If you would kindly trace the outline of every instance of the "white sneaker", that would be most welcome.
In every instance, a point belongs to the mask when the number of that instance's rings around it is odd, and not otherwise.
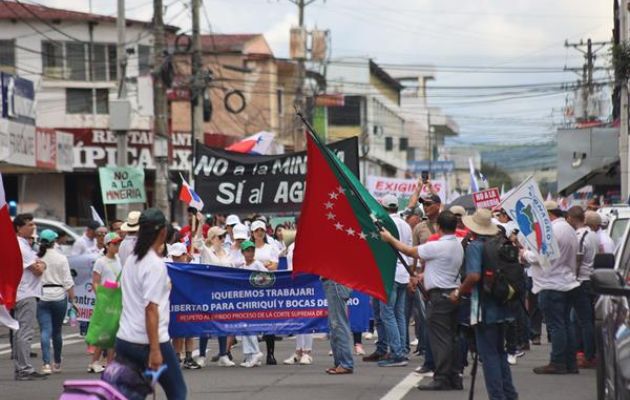
[[[410,346],[417,346],[419,344],[419,340],[416,338],[410,342]]]
[[[236,364],[232,361],[231,361],[227,355],[223,355],[225,356],[221,356],[218,361],[218,366],[223,367],[234,367]]]
[[[206,357],[200,356],[196,358],[195,357],[195,362],[202,368],[206,366]]]
[[[58,364],[54,363],[52,367],[52,372],[55,373],[60,373],[62,372],[62,368],[61,364]]]
[[[510,365],[516,365],[517,363],[517,355],[513,354],[508,354],[507,356],[507,360]]]
[[[311,365],[313,361],[311,355],[307,354],[302,354],[302,356],[299,361],[299,364],[302,365]]]
[[[333,356],[333,352],[331,349],[328,354],[329,356]]]
[[[364,355],[366,354],[364,349],[362,345],[363,344],[357,343],[359,344],[355,344],[354,348],[355,352],[355,355]]]
[[[100,373],[104,371],[104,367],[100,364],[98,362],[94,362],[88,366],[87,372],[92,373]]]
[[[260,352],[253,355],[246,361],[240,364],[241,367],[248,368],[252,368],[258,366],[262,364],[262,360],[264,356],[263,353],[260,353]]]
[[[302,358],[298,359],[298,355],[299,354],[295,353],[290,357],[288,358],[283,361],[283,364],[288,365],[293,365],[299,362],[301,359]]]
[[[41,369],[41,373],[47,375],[53,374],[52,373],[52,369],[50,364],[44,364]]]

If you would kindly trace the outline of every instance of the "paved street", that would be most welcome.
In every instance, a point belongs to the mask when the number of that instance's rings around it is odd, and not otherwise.
[[[314,366],[264,366],[248,370],[241,368],[220,368],[215,365],[196,371],[184,371],[191,400],[211,399],[216,400],[270,400],[285,399],[300,400],[329,399],[412,399],[420,397],[439,400],[467,399],[470,380],[468,373],[465,379],[465,392],[421,393],[413,387],[423,378],[412,372],[422,359],[414,356],[408,368],[380,368],[375,365],[358,361],[355,374],[343,376],[327,376],[323,370],[330,366],[329,347],[327,341],[315,339]],[[0,330],[0,386],[2,390],[1,400],[56,399],[61,391],[63,381],[67,379],[91,379],[95,377],[85,372],[88,357],[85,353],[85,347],[75,328],[65,327],[66,344],[64,348],[64,370],[62,374],[52,376],[44,382],[14,382],[8,344],[8,335],[5,329]],[[593,370],[581,371],[580,375],[552,376],[536,376],[531,371],[532,367],[546,363],[548,347],[544,345],[536,347],[525,355],[513,369],[515,380],[521,399],[590,400],[595,398],[595,374]],[[286,339],[277,343],[276,353],[278,360],[288,357],[295,345],[295,340]],[[474,398],[486,399],[481,369]],[[210,344],[212,354],[218,349],[214,339]],[[367,351],[373,350],[373,343],[365,341]],[[233,353],[237,359],[240,355],[240,348],[236,348]],[[38,358],[35,365],[41,365]],[[166,398],[160,394],[157,399]],[[41,353],[37,347],[36,352]]]

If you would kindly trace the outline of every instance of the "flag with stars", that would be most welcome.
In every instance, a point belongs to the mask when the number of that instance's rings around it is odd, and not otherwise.
[[[371,218],[371,214],[375,215],[391,233],[398,237],[397,227],[387,213],[362,185],[349,169],[329,150],[307,134],[307,169],[305,198],[302,205],[294,251],[294,273],[312,273],[373,296],[386,302],[393,285],[396,267],[397,257],[391,246],[381,240],[378,232]],[[363,203],[357,198],[357,194],[362,197]]]

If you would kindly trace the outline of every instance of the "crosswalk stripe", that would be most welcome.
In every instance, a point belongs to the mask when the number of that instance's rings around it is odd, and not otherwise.
[[[380,400],[400,400],[404,398],[410,390],[416,386],[423,378],[423,376],[413,372],[409,374],[381,398]]]

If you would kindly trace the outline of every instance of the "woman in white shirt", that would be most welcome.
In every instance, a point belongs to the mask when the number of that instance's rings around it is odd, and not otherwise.
[[[170,311],[170,295],[171,285],[166,266],[161,257],[167,233],[167,220],[159,209],[151,208],[142,212],[138,222],[140,226],[137,239],[132,254],[124,264],[121,281],[123,303],[119,329],[117,334],[116,347],[117,355],[126,360],[141,372],[147,369],[158,370],[163,363],[168,367],[159,378],[159,382],[163,389],[168,400],[182,400],[186,398],[187,388],[175,352],[171,344],[168,331]]]
[[[40,243],[38,256],[47,266],[41,278],[43,290],[41,298],[37,305],[37,317],[39,324],[43,363],[42,374],[48,374],[61,372],[62,348],[63,344],[62,333],[62,325],[67,310],[68,298],[75,308],[73,287],[74,283],[67,258],[55,246],[55,242],[58,237],[57,232],[47,229],[40,232]],[[54,361],[51,368],[51,357],[50,348],[51,338],[53,345]]]
[[[108,284],[118,286],[119,278],[122,271],[122,266],[118,254],[120,245],[122,238],[117,234],[112,232],[105,235],[103,240],[104,245],[105,255],[97,259],[94,264],[92,275],[92,283],[94,292],[99,285]],[[113,349],[104,349],[95,347],[91,360],[87,370],[91,373],[100,373],[105,369],[99,362],[103,350],[107,350],[107,364],[113,360],[114,353]]]
[[[225,243],[227,231],[219,226],[214,226],[208,230],[206,242],[204,243],[200,233],[200,229],[198,229],[193,244],[200,252],[200,259],[202,264],[207,264],[227,267],[231,265],[230,259],[230,255],[225,248]],[[200,224],[201,226],[203,223],[203,219]]]

